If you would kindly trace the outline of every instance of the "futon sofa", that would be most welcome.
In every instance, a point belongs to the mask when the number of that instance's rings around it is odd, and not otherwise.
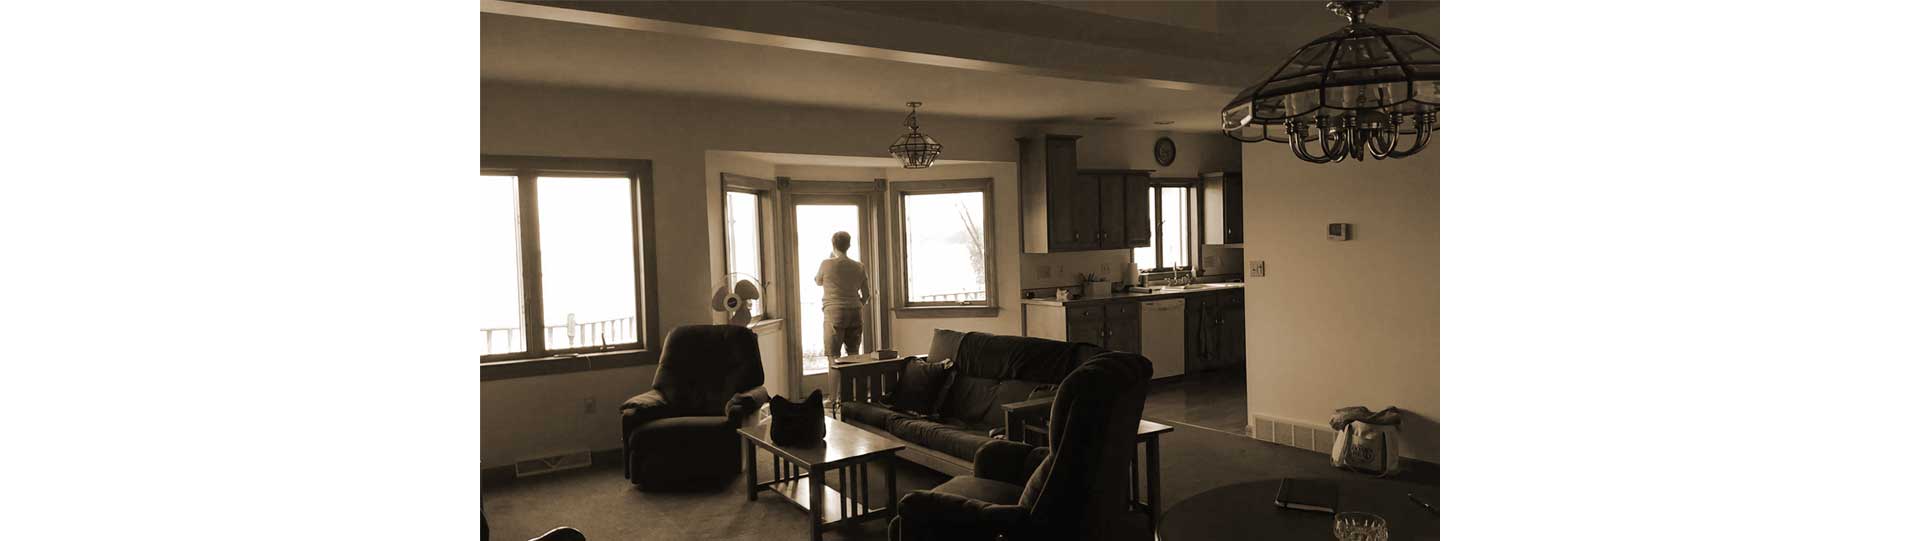
[[[1089,344],[976,332],[961,332],[937,329],[926,357],[867,362],[836,367],[839,391],[838,419],[904,441],[907,446],[898,456],[950,475],[971,475],[977,450],[1003,434],[1008,408],[1045,411],[1051,404],[1049,397],[1070,372],[1106,349]],[[928,367],[917,362],[937,364],[952,363],[929,382],[924,374]]]

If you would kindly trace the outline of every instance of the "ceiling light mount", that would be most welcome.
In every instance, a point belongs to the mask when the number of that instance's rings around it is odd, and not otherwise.
[[[1326,3],[1330,10],[1349,19],[1345,28],[1314,40],[1298,49],[1270,77],[1244,90],[1222,109],[1222,132],[1241,142],[1271,141],[1288,144],[1298,158],[1314,163],[1338,163],[1350,157],[1358,160],[1408,157],[1422,151],[1438,128],[1440,60],[1437,42],[1416,32],[1366,23],[1367,12],[1383,4],[1382,0],[1339,0]]]
[[[889,148],[890,154],[901,161],[903,167],[909,169],[927,168],[936,160],[942,149],[942,145],[928,135],[920,133],[917,117],[917,109],[923,103],[916,101],[906,103],[911,109],[903,125],[909,128],[909,133],[901,135]]]

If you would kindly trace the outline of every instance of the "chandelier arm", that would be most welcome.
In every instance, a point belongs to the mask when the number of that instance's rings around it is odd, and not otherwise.
[[[1397,145],[1397,129],[1390,125],[1384,130],[1384,134],[1376,133],[1376,136],[1369,138],[1368,152],[1377,160],[1388,158],[1394,150]],[[1380,145],[1384,140],[1384,148]]]
[[[1296,135],[1290,140],[1290,145],[1297,158],[1315,164],[1324,164],[1334,160],[1328,156],[1323,156],[1315,157],[1309,153],[1304,142],[1304,137]]]
[[[1419,153],[1427,144],[1431,134],[1431,124],[1424,121],[1418,121],[1416,124],[1416,137],[1410,148],[1403,152],[1391,152],[1389,156],[1396,159],[1403,158]]]

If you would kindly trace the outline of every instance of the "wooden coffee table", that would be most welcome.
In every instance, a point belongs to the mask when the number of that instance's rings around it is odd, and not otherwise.
[[[1333,515],[1277,508],[1272,502],[1281,482],[1279,478],[1228,485],[1198,493],[1173,506],[1160,521],[1156,541],[1317,541],[1333,539]],[[1386,518],[1390,540],[1395,541],[1437,541],[1439,537],[1439,517],[1409,500],[1406,495],[1412,493],[1421,500],[1438,506],[1440,488],[1436,485],[1414,486],[1329,472],[1340,484],[1340,510],[1368,512]]]
[[[759,422],[738,429],[746,456],[747,475],[749,483],[748,500],[756,500],[758,491],[768,490],[780,495],[809,513],[812,540],[819,541],[825,529],[875,518],[892,517],[897,499],[894,453],[905,448],[900,442],[865,431],[835,419],[827,417],[825,438],[808,446],[784,446],[773,443],[769,434],[771,418],[762,418]],[[875,502],[868,493],[868,465],[876,461],[883,466],[886,492],[884,501]],[[755,448],[767,450],[773,458],[772,481],[760,482]],[[844,492],[826,486],[827,475],[835,475]]]

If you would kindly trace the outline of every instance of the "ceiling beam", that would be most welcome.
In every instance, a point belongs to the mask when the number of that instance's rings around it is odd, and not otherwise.
[[[963,58],[950,56],[897,50],[654,19],[496,0],[481,0],[481,12],[494,14],[656,33],[846,56],[978,71],[1097,82],[1173,90],[1236,94],[1239,88],[1160,79],[1110,75]]]

